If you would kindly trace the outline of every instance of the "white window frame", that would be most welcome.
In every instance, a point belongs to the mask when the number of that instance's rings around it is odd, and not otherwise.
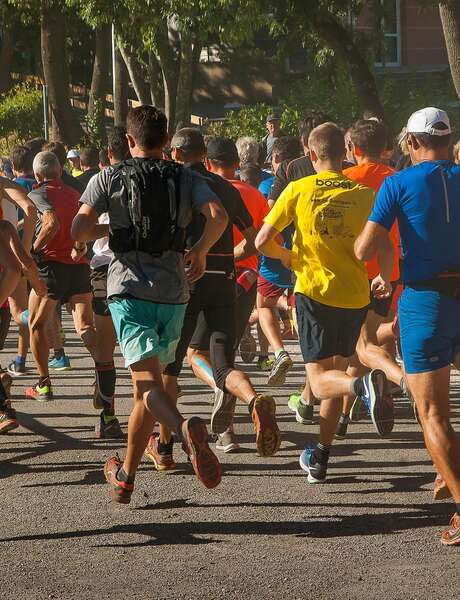
[[[381,67],[397,67],[401,66],[402,47],[401,42],[401,0],[394,0],[396,7],[396,32],[392,33],[383,33],[383,38],[396,38],[397,42],[397,62],[376,62],[374,66]],[[384,25],[384,17],[382,17],[382,30]],[[380,0],[381,4],[383,4],[383,0]]]

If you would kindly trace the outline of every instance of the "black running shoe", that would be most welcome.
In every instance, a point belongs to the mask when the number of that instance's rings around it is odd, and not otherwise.
[[[389,434],[393,430],[394,424],[394,405],[393,400],[387,392],[387,380],[383,371],[376,369],[371,371],[362,378],[364,389],[364,393],[361,398],[365,405],[371,417],[372,421],[379,436],[383,437]]]
[[[340,418],[336,431],[335,435],[335,439],[340,440],[341,440],[345,439],[347,432],[347,430],[350,420],[348,416],[342,415]]]

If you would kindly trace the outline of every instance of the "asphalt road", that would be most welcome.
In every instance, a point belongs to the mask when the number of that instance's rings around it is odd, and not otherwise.
[[[246,409],[239,405],[236,425],[242,452],[222,457],[225,473],[221,486],[209,492],[197,482],[181,450],[176,446],[177,472],[159,473],[145,460],[140,467],[132,502],[128,507],[111,505],[101,469],[105,460],[116,451],[124,452],[123,442],[94,439],[95,412],[90,401],[93,376],[90,361],[67,324],[67,348],[74,370],[54,378],[55,402],[43,405],[24,399],[22,390],[35,380],[35,373],[15,381],[13,398],[23,427],[0,439],[0,598],[16,600],[77,599],[187,600],[214,599],[340,600],[357,599],[413,600],[459,598],[459,550],[440,546],[439,533],[447,524],[453,511],[450,502],[433,503],[431,490],[434,472],[406,400],[396,402],[396,428],[389,439],[378,439],[369,420],[350,426],[347,440],[335,444],[331,455],[327,484],[309,485],[297,462],[304,443],[317,435],[317,425],[297,425],[287,407],[287,396],[301,384],[303,370],[296,345],[290,345],[297,364],[282,389],[274,389],[283,441],[279,455],[265,459],[256,456],[252,429]],[[210,417],[210,394],[185,370],[181,384],[185,391],[180,406],[183,414]],[[117,409],[124,426],[130,409],[130,382],[118,355]],[[459,380],[455,375],[452,384],[454,423],[458,423]],[[14,329],[0,358],[3,365],[14,356]],[[258,388],[263,389],[266,378],[252,365],[248,368]]]

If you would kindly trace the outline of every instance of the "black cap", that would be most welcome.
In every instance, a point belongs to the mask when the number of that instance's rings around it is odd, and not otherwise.
[[[239,162],[239,157],[235,143],[231,139],[215,137],[209,140],[207,147],[207,155],[209,160],[216,160],[225,162],[229,164],[235,164]]]
[[[206,148],[203,137],[200,131],[196,128],[187,127],[178,130],[174,135],[171,141],[171,147],[179,149],[185,152],[201,152],[204,154]]]

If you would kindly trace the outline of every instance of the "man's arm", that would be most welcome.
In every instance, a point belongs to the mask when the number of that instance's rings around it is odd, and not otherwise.
[[[48,209],[43,212],[42,217],[41,228],[32,248],[34,253],[38,253],[44,249],[49,242],[50,242],[60,229],[60,225],[56,213],[53,209]]]
[[[255,245],[258,251],[265,256],[280,260],[285,267],[291,269],[292,251],[282,246],[275,241],[280,232],[271,225],[266,222],[262,227],[257,235],[255,242]]]
[[[1,183],[3,192],[3,197],[12,203],[18,208],[22,209],[24,213],[24,217],[22,229],[23,233],[22,242],[25,249],[29,252],[31,248],[37,217],[37,211],[35,206],[26,194],[21,186],[7,179],[2,179]]]
[[[186,253],[185,258],[186,264],[188,268],[187,274],[188,280],[192,283],[202,277],[205,271],[206,265],[206,256],[210,249],[218,240],[226,229],[228,222],[228,217],[227,213],[220,202],[216,199],[201,206],[200,211],[206,220],[202,236],[194,246]]]
[[[363,230],[356,240],[354,246],[355,256],[361,261],[369,261],[379,252],[383,253],[382,256],[392,248],[391,242],[389,238],[389,231],[384,227],[373,221],[368,221]]]
[[[109,224],[100,224],[97,222],[99,216],[96,210],[87,204],[82,204],[77,214],[72,221],[71,234],[72,238],[78,242],[82,242],[93,241],[105,237],[109,235]]]
[[[255,245],[255,241],[257,232],[253,226],[251,226],[241,231],[244,239],[240,241],[234,249],[234,260],[239,261],[253,256],[258,253]]]

